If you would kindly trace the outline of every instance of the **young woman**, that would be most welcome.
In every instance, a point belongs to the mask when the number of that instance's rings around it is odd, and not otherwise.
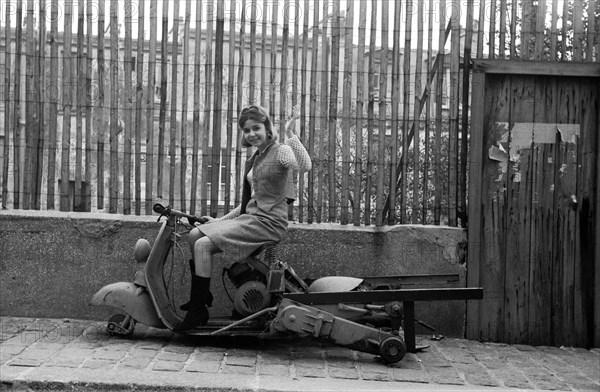
[[[286,232],[288,224],[287,220],[288,200],[294,199],[294,188],[291,175],[295,169],[303,172],[311,169],[311,159],[295,133],[295,118],[287,122],[284,128],[286,135],[285,145],[278,142],[278,134],[273,128],[269,115],[265,109],[257,105],[252,105],[242,110],[237,123],[242,131],[242,147],[256,147],[255,153],[247,160],[245,165],[241,204],[222,218],[203,217],[206,223],[192,230],[188,236],[194,260],[195,271],[192,275],[192,280],[190,300],[187,305],[188,312],[178,330],[185,331],[207,323],[209,316],[207,306],[213,300],[209,289],[213,265],[213,254],[223,252],[236,260],[244,259],[265,244],[280,241]]]

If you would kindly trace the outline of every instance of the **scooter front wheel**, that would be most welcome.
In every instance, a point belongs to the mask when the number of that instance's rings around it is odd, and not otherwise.
[[[128,337],[132,335],[134,330],[135,324],[135,320],[129,315],[115,314],[109,318],[106,329],[108,334],[112,336]]]

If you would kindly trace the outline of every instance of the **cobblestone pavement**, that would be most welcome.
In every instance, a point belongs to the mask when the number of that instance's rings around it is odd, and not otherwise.
[[[409,354],[399,363],[385,366],[370,355],[310,340],[293,338],[267,339],[234,337],[214,338],[181,336],[167,331],[137,326],[133,337],[126,339],[110,337],[104,332],[105,322],[0,317],[0,376],[2,389],[24,390],[52,384],[57,388],[61,385],[97,387],[106,390],[119,386],[120,390],[159,387],[186,390],[197,388],[207,390],[271,390],[275,391],[376,390],[529,390],[600,391],[600,349],[561,348],[498,344],[487,344],[461,339],[446,338],[435,341],[426,336],[420,336],[420,344],[430,344],[429,348],[416,354]]]

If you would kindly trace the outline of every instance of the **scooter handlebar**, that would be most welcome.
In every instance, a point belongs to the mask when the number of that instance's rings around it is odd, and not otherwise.
[[[205,223],[206,220],[183,212],[178,210],[173,209],[169,206],[165,206],[159,203],[153,204],[153,211],[158,214],[162,215],[166,215],[177,216],[187,218],[189,223],[192,225],[197,222],[200,223]]]

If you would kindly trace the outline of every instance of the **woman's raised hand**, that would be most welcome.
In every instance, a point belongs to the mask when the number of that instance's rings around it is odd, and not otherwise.
[[[297,108],[294,108],[292,112],[292,116],[291,117],[286,123],[284,129],[285,127],[285,134],[286,138],[290,138],[298,134],[296,132],[296,128],[299,118],[299,114]]]

